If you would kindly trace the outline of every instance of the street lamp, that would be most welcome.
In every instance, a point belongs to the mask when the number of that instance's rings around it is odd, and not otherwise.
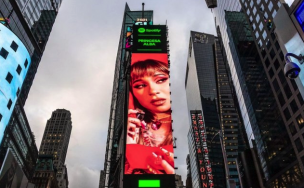
[[[292,53],[287,53],[285,56],[286,63],[284,68],[284,72],[285,76],[291,79],[293,79],[297,78],[301,70],[299,66],[295,63],[290,61],[288,57],[290,56],[295,58],[300,61],[298,62],[301,64],[303,64],[304,60],[304,55],[303,57],[301,53],[299,56],[298,56]]]
[[[226,179],[227,188],[230,188],[229,173],[227,158],[226,151],[224,148],[224,146],[222,138],[222,131],[220,130],[212,137],[214,138],[212,138],[210,143],[212,144],[213,139],[218,135],[219,135],[221,146],[223,156],[224,160],[225,169]]]

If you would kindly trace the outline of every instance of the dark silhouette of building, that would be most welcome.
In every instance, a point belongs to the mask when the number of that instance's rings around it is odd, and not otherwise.
[[[53,164],[53,156],[51,155],[39,155],[36,165],[35,170],[34,176],[30,182],[36,186],[34,187],[45,188],[59,188],[58,183],[56,177],[57,170]]]
[[[67,168],[65,162],[67,152],[72,128],[71,114],[68,110],[62,109],[58,109],[53,112],[51,118],[47,122],[41,143],[39,151],[39,155],[52,155],[53,157],[54,166],[57,170],[56,178],[57,178],[59,188],[67,188],[69,183],[68,180]]]
[[[4,133],[4,137],[0,144],[0,166],[2,166],[7,148],[11,148],[15,154],[16,158],[27,178],[30,180],[35,169],[35,165],[38,155],[35,139],[28,122],[23,108],[36,73],[48,38],[50,34],[62,0],[52,1],[33,1],[35,0],[23,1],[13,0],[11,1],[2,1],[0,8],[0,17],[10,21],[5,24],[8,29],[10,29],[22,42],[29,53],[31,59],[25,79],[20,90],[16,93],[17,99],[15,106],[12,106],[13,112]]]

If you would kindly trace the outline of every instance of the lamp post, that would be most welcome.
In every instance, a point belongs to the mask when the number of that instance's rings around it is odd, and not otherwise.
[[[297,78],[301,70],[299,66],[296,63],[292,62],[289,60],[289,56],[293,57],[298,60],[299,60],[300,65],[301,64],[303,64],[304,60],[304,55],[303,57],[301,53],[299,56],[298,56],[292,53],[287,53],[285,56],[286,63],[284,68],[284,72],[285,76],[289,78],[289,79],[293,79]]]
[[[230,188],[229,175],[229,171],[228,167],[227,158],[226,152],[224,148],[222,137],[222,131],[220,130],[212,137],[214,138],[212,138],[210,143],[212,144],[213,139],[218,135],[219,135],[221,147],[224,160],[225,170],[225,171],[226,177],[225,175],[226,180],[227,188]]]

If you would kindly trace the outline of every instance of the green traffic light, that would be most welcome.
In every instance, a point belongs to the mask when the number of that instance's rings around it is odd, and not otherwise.
[[[138,185],[139,188],[142,187],[147,188],[151,187],[152,188],[156,188],[160,187],[160,180],[139,180]]]

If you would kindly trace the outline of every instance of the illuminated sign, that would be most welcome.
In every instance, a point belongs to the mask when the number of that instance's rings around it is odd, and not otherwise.
[[[202,188],[214,188],[212,170],[209,158],[209,153],[206,140],[207,139],[202,113],[202,111],[190,111],[191,114],[192,128],[194,139],[198,166],[199,170],[198,170]]]
[[[10,20],[7,18],[2,18],[4,17],[0,18],[0,23],[6,26],[10,23]]]
[[[128,122],[126,126],[126,145],[125,158],[124,181],[124,188],[147,187],[175,187],[175,175],[174,160],[173,141],[172,128],[171,105],[168,57],[167,51],[160,48],[163,41],[166,41],[166,26],[139,26],[133,25],[133,40],[130,73],[129,86]],[[150,49],[160,49],[157,54]]]
[[[304,1],[302,1],[300,5],[297,9],[294,14],[295,17],[302,29],[304,32]]]
[[[134,32],[133,33],[133,47],[134,45],[132,52],[135,53],[167,53],[167,45],[166,30],[166,26],[164,25],[143,25],[145,26],[139,25],[135,25],[133,28]]]
[[[131,49],[132,45],[131,42],[132,44],[132,29],[129,25],[127,28],[126,39],[125,49],[127,50]]]
[[[153,22],[152,21],[148,21],[148,19],[146,18],[137,18],[135,23],[133,24],[136,25],[153,25]]]
[[[16,102],[22,86],[24,80],[28,70],[31,63],[31,59],[29,54],[26,48],[19,38],[10,30],[2,24],[0,24],[0,143],[2,140],[5,129],[8,124]]]

